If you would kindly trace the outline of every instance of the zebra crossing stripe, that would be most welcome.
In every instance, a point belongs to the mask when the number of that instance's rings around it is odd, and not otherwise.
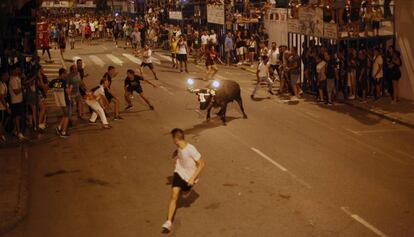
[[[140,65],[142,62],[141,60],[134,56],[130,54],[124,53],[122,55],[127,58],[132,62]]]
[[[97,56],[95,55],[90,55],[89,57],[93,62],[94,63],[98,66],[103,67],[104,67],[105,63],[104,61]]]
[[[121,60],[115,56],[111,54],[106,54],[107,59],[108,58],[114,63],[120,66],[124,65],[123,64],[123,61]]]
[[[151,60],[155,63],[159,65],[161,64],[160,60],[154,57],[151,57]]]

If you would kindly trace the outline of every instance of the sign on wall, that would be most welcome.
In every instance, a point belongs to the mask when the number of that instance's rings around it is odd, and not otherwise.
[[[219,24],[223,25],[225,21],[225,14],[224,5],[208,5],[207,8],[207,22],[210,23]]]
[[[182,20],[183,19],[182,14],[182,12],[180,11],[169,11],[169,19],[180,20]]]

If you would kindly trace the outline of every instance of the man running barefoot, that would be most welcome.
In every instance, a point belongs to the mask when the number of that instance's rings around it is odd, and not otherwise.
[[[188,193],[197,181],[199,176],[204,168],[205,164],[203,159],[201,159],[201,155],[194,146],[186,142],[184,136],[184,131],[178,128],[174,128],[171,132],[172,137],[177,149],[173,154],[174,159],[176,156],[176,164],[172,184],[172,189],[171,198],[167,215],[167,221],[161,226],[165,232],[169,232],[172,227],[172,223],[176,208],[177,201],[182,190],[183,191]]]
[[[130,68],[127,72],[127,78],[126,78],[124,83],[125,93],[124,95],[127,106],[125,110],[132,108],[132,104],[131,97],[134,91],[139,94],[140,97],[144,100],[151,110],[154,110],[154,106],[152,106],[148,99],[144,96],[140,81],[144,81],[153,86],[153,87],[157,87],[155,85],[149,81],[144,79],[141,75],[136,75],[134,71]]]

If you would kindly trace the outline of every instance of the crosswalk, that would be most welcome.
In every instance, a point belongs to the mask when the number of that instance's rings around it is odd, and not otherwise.
[[[83,60],[85,65],[103,67],[111,65],[122,66],[129,62],[133,62],[132,63],[137,65],[141,65],[142,61],[140,58],[132,54],[128,53],[123,53],[119,55],[111,54],[90,55],[80,56],[73,56],[72,59],[74,64],[78,59],[82,59]],[[158,56],[156,57],[151,57],[151,59],[154,64],[161,65],[161,60],[165,59],[166,56],[159,54],[155,54]],[[85,63],[86,60],[89,63]],[[160,57],[161,59],[157,58]]]

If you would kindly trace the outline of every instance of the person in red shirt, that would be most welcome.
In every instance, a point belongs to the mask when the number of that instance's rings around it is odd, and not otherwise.
[[[50,61],[51,59],[50,49],[49,40],[49,36],[46,34],[44,34],[42,39],[41,41],[42,57],[46,51],[47,53]]]

